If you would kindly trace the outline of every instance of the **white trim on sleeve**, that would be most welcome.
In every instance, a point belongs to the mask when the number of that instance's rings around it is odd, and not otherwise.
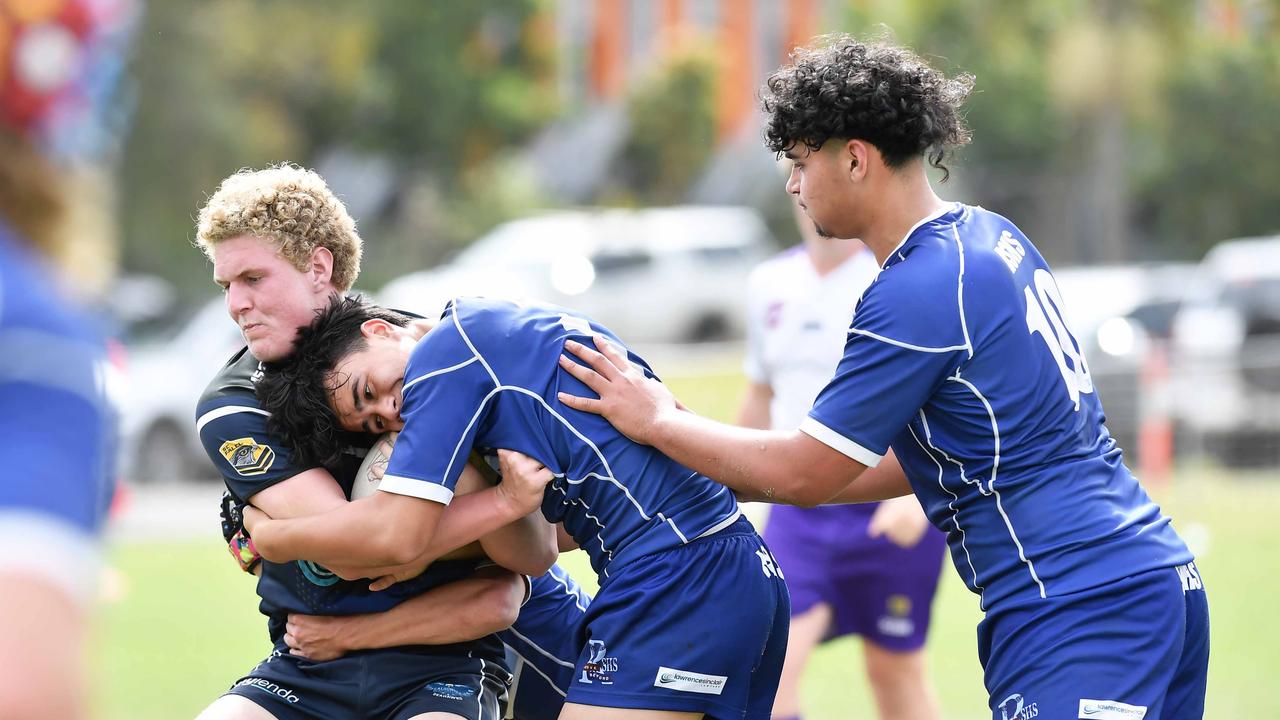
[[[418,479],[392,475],[385,475],[378,487],[378,490],[397,494],[410,496],[433,501],[446,505],[450,504],[454,495],[453,491],[442,485]]]
[[[806,417],[800,425],[799,430],[847,456],[869,467],[874,467],[882,460],[883,455],[874,452],[847,438],[810,417]]]

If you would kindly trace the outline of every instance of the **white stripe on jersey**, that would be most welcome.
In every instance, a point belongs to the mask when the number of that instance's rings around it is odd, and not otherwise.
[[[957,297],[962,333],[969,358],[973,359],[974,353],[971,339],[967,329],[967,322],[964,311],[963,292],[963,284],[965,269],[965,260],[963,247],[958,232],[958,224],[953,221],[952,226],[953,235],[955,239],[959,254],[959,273],[957,281]]]
[[[575,663],[561,659],[551,653],[532,641],[527,637],[517,631],[513,627],[506,630],[537,651],[548,659],[561,666],[571,669],[575,669]]]
[[[956,202],[952,202],[942,209],[927,216],[916,222],[912,227],[907,230],[902,239],[890,252],[886,257],[886,264],[891,256],[895,254],[899,254],[899,251],[911,237],[914,232],[921,226],[957,209],[960,203]]]
[[[568,583],[553,573],[548,572],[549,576],[564,590],[566,594],[574,599],[574,603],[581,611],[585,612],[588,608],[582,604],[580,595],[569,587]]]
[[[944,485],[943,478],[943,467],[921,441],[912,427],[908,424],[907,429],[926,456],[938,467],[938,484],[942,490],[953,498],[947,503],[952,512],[952,519],[960,536],[961,545],[972,574],[973,588],[980,592],[980,609],[986,610],[984,597],[985,587],[979,584],[976,573],[967,545],[967,534],[961,526],[958,519],[958,510],[954,503],[959,499],[957,495]],[[923,422],[923,412],[919,410],[921,417]]]
[[[990,491],[983,488],[980,478],[975,481],[968,478],[964,468],[963,463],[953,458],[940,448],[933,443],[931,428],[921,408],[918,412],[929,448],[931,448],[939,454],[946,460],[958,467],[961,480],[967,484],[974,485],[983,496],[988,495]]]
[[[265,416],[270,418],[270,413],[260,408],[248,406],[231,405],[218,408],[210,411],[201,416],[198,420],[196,426],[197,435],[202,431],[203,427],[214,420],[227,416],[240,413],[253,413]]]
[[[1044,585],[1038,576],[1032,563],[1027,557],[1023,547],[1012,525],[1011,520],[1004,511],[1000,492],[994,488],[1000,457],[1000,434],[997,421],[992,407],[986,398],[972,383],[961,377],[957,369],[956,375],[948,379],[962,384],[969,388],[984,406],[990,418],[994,441],[994,448],[992,472],[988,484],[988,490],[995,494],[997,507],[1005,523],[1011,538],[1017,548],[1019,557],[1027,567],[1032,578],[1038,586],[1041,598],[1047,597]]]
[[[940,353],[949,352],[957,350],[969,350],[967,344],[943,347],[929,347],[916,345],[885,337],[869,331],[862,330],[852,327],[847,332],[851,335],[860,335],[903,348],[922,352],[935,353]]]
[[[479,357],[473,357],[470,359],[462,362],[450,367],[436,370],[425,374],[406,382],[402,386],[402,392],[417,383],[435,376],[448,373],[462,368],[478,361]]]
[[[508,645],[503,645],[509,650],[523,663],[522,668],[525,667],[532,669],[548,682],[547,684],[560,695],[567,697],[567,693],[559,687],[553,679],[548,676],[515,649]],[[513,694],[510,700],[511,707],[514,707],[515,699]],[[514,689],[518,689],[518,684]]]
[[[557,490],[566,496],[561,500],[562,504],[579,505],[584,508],[584,515],[596,523],[599,527],[601,532],[597,533],[597,539],[600,543],[601,551],[607,554],[611,565],[613,558],[613,552],[606,546],[603,536],[603,531],[606,527],[598,517],[590,513],[590,507],[586,502],[579,499],[570,499],[563,489],[552,487],[553,490]],[[605,577],[609,576],[607,566],[604,570]],[[563,478],[563,475],[556,475],[553,477]]]
[[[502,385],[494,372],[491,367],[484,359],[466,333],[461,324],[458,314],[458,300],[456,297],[452,303],[454,324],[462,338],[474,355],[485,369],[493,381],[495,385]]]
[[[714,534],[724,529],[738,520],[742,515],[740,505],[736,512],[729,516],[724,520],[714,525],[694,539],[704,538]]]

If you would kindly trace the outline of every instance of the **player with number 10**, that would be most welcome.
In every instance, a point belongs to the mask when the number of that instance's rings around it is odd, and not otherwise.
[[[804,505],[885,499],[914,491],[932,522],[946,532],[954,565],[987,614],[979,628],[979,653],[994,720],[1027,720],[1032,717],[1117,719],[1202,717],[1208,656],[1208,613],[1203,584],[1188,549],[1124,463],[1121,450],[1109,434],[1080,346],[1065,323],[1062,299],[1047,263],[1012,222],[986,209],[940,200],[926,175],[926,160],[945,174],[944,154],[970,138],[959,111],[974,79],[946,77],[904,48],[836,36],[823,48],[801,51],[769,80],[764,99],[767,145],[795,163],[787,184],[821,234],[862,239],[882,267],[856,308],[838,369],[797,430],[763,431],[722,425],[680,410],[667,390],[635,369],[607,343],[566,346],[590,367],[562,357],[564,370],[590,387],[600,398],[561,396],[569,407],[603,414],[623,433],[752,498]]]

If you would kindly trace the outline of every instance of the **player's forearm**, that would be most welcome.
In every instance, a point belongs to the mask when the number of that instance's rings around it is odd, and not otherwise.
[[[540,510],[500,528],[482,538],[481,543],[489,557],[501,566],[518,573],[535,576],[545,573],[558,558],[558,546],[555,526],[546,521]]]
[[[259,521],[249,528],[257,550],[265,559],[277,563],[303,559],[322,564],[346,567],[379,567],[407,564],[416,559],[428,548],[443,506],[438,503],[413,497],[377,491],[369,497],[348,503],[327,513],[298,518]]]
[[[890,450],[876,467],[867,469],[857,479],[823,504],[847,504],[883,501],[911,494],[913,490],[908,481],[903,470],[894,453]]]
[[[406,601],[386,612],[351,617],[342,633],[343,642],[349,650],[386,648],[414,644],[437,645],[470,641],[507,628],[516,620],[524,590],[524,581],[513,573],[497,569],[491,572],[447,584]]]
[[[806,446],[817,442],[797,431],[774,431],[737,427],[716,422],[691,413],[665,412],[654,425],[648,442],[674,460],[732,489],[744,499],[805,506],[820,505],[855,479],[863,466],[851,461],[847,463],[814,462],[812,449]]]
[[[447,509],[442,515],[425,553],[438,558],[479,540],[523,518],[525,514],[522,509],[512,505],[498,488],[494,487],[464,495],[456,495]],[[487,553],[490,548],[482,542]],[[545,569],[534,574],[541,574]]]

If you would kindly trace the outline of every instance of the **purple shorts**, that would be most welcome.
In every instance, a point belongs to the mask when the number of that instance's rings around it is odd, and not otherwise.
[[[946,548],[945,534],[930,526],[917,546],[906,550],[883,538],[870,538],[866,532],[876,504],[826,506],[810,509],[779,505],[772,507],[763,537],[783,572],[791,594],[793,618],[824,602],[833,609],[832,624],[825,641],[855,633],[886,649],[901,652],[916,650],[924,645],[931,616],[931,608]]]

